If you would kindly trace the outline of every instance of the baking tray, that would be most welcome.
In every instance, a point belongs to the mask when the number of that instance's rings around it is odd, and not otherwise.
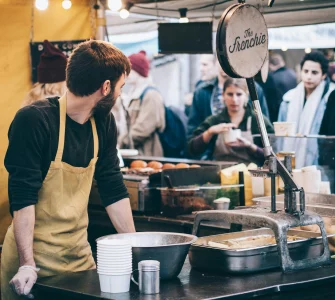
[[[280,267],[279,255],[277,249],[277,245],[272,245],[245,249],[231,250],[212,247],[206,244],[210,241],[218,241],[251,237],[265,235],[274,235],[273,230],[266,228],[250,230],[239,232],[224,234],[202,237],[192,244],[189,251],[189,259],[192,266],[197,269],[205,271],[213,271],[221,273],[234,273],[239,274],[257,272],[276,268]],[[297,236],[304,239],[301,240],[288,242],[288,246],[292,260],[298,260],[317,257],[321,256],[323,252],[323,246],[321,236],[317,233],[298,230],[288,230],[288,236]]]

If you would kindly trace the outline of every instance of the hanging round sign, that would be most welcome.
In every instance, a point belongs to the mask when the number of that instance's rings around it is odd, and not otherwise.
[[[235,78],[250,78],[256,75],[261,69],[267,56],[268,50],[268,33],[266,24],[263,16],[257,8],[248,4],[234,4],[225,10],[220,20],[218,27],[216,40],[217,52],[217,56],[221,66],[228,75]]]

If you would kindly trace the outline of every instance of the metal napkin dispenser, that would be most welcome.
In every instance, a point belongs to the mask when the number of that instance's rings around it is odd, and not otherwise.
[[[145,212],[158,213],[160,210],[160,191],[157,190],[156,187],[150,185],[149,177],[145,176],[129,175],[124,175],[124,182],[127,188],[129,195],[131,206],[133,212]]]

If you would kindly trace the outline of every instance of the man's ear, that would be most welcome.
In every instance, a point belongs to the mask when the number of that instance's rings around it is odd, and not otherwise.
[[[324,75],[323,73],[322,80],[325,80],[327,76],[326,72]]]
[[[111,87],[110,80],[106,80],[106,82],[105,80],[101,87],[101,93],[104,95],[102,96],[106,96],[110,93]]]

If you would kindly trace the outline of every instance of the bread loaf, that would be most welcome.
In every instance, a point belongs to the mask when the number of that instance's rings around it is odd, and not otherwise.
[[[176,168],[182,169],[183,168],[188,168],[191,166],[189,164],[183,163],[178,163],[176,166]]]
[[[157,161],[152,161],[148,163],[147,167],[152,168],[156,170],[158,170],[162,169],[163,165],[163,164]]]
[[[162,167],[163,170],[169,169],[173,169],[177,167],[173,164],[171,163],[165,163]]]
[[[134,169],[135,168],[145,168],[147,167],[147,163],[144,161],[140,160],[136,160],[132,162],[130,166],[130,168]]]

